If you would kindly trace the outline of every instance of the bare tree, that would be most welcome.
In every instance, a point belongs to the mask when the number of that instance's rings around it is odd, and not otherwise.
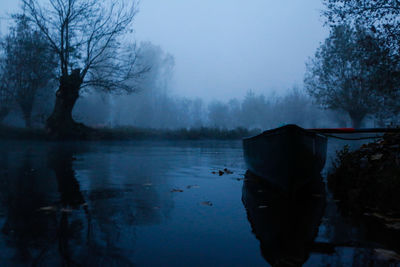
[[[47,119],[46,128],[50,134],[60,138],[86,133],[87,128],[72,119],[72,110],[79,96],[80,90],[85,87],[97,88],[107,91],[113,91],[120,90],[132,93],[136,88],[136,81],[147,68],[136,66],[136,55],[134,47],[127,47],[122,45],[122,37],[131,30],[131,26],[137,10],[135,1],[130,1],[129,5],[125,1],[111,0],[102,1],[90,0],[46,0],[46,3],[39,4],[39,0],[22,0],[31,20],[35,23],[42,33],[46,37],[52,48],[58,56],[59,66],[59,88],[56,94],[56,102],[52,115]]]

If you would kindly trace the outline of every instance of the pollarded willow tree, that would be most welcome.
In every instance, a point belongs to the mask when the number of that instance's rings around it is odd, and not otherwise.
[[[363,27],[354,27],[347,25],[340,25],[331,28],[330,36],[327,38],[307,64],[307,69],[304,80],[305,86],[310,95],[314,97],[320,104],[327,108],[335,110],[341,110],[347,112],[351,119],[354,127],[360,127],[365,116],[369,114],[374,114],[380,109],[380,105],[382,98],[379,93],[379,88],[383,87],[386,83],[388,74],[392,64],[391,59],[388,55],[389,51],[381,46],[380,42],[373,34]]]
[[[370,30],[379,40],[383,48],[389,51],[388,55],[390,58],[390,68],[385,68],[386,75],[380,75],[379,83],[376,89],[381,96],[381,109],[379,113],[386,113],[386,116],[398,115],[400,112],[400,1],[396,0],[323,0],[324,4],[326,8],[323,14],[325,16],[327,24],[332,27],[345,24],[354,26],[357,25]]]
[[[72,111],[80,92],[84,88],[94,88],[111,92],[119,91],[132,92],[137,89],[137,79],[146,71],[146,67],[137,66],[136,61],[137,57],[134,46],[123,45],[122,38],[132,30],[132,25],[137,9],[137,1],[109,0],[102,1],[92,0],[22,0],[31,21],[37,26],[48,41],[51,47],[57,55],[59,66],[59,87],[56,93],[56,100],[53,112],[46,122],[46,129],[51,135],[61,138],[79,135],[86,132],[87,128],[73,120]]]

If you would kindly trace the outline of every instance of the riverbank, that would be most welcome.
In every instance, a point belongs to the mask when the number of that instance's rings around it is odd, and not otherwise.
[[[360,149],[351,152],[347,147],[340,151],[334,164],[332,173],[328,175],[328,185],[338,203],[338,207],[344,215],[361,220],[367,220],[375,223],[388,230],[396,232],[399,236],[400,229],[400,134],[385,134],[379,141],[363,145]]]
[[[227,129],[203,127],[187,129],[186,128],[178,129],[157,129],[128,127],[117,127],[111,128],[106,127],[102,128],[92,128],[91,131],[80,139],[89,140],[209,140],[237,140],[260,133],[259,129],[250,130],[243,128]],[[36,128],[32,129],[4,126],[0,126],[0,139],[21,140],[51,140],[51,139],[43,128]]]

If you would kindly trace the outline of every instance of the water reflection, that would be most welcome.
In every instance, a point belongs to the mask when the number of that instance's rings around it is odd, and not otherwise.
[[[112,187],[106,183],[114,178],[105,170],[111,168],[109,155],[102,159],[92,159],[87,157],[93,150],[89,144],[75,143],[42,145],[41,146],[13,144],[3,144],[0,148],[0,220],[2,236],[0,243],[2,254],[1,263],[46,265],[55,266],[93,265],[98,266],[132,266],[135,243],[135,226],[160,223],[161,213],[168,213],[154,189],[150,186],[146,187],[141,175],[147,175],[142,165],[135,168],[143,168],[137,178],[134,173],[128,172],[130,183]],[[80,180],[84,178],[86,189],[82,190]],[[86,160],[84,169],[75,167]],[[91,166],[87,163],[94,160],[97,162]],[[166,199],[167,207],[172,202]],[[151,169],[155,165],[147,167]]]
[[[383,232],[367,225],[352,223],[339,212],[337,204],[328,190],[325,204],[325,192],[319,187],[307,197],[294,200],[284,199],[267,188],[249,179],[242,184],[245,167],[240,142],[197,142],[193,143],[183,142],[104,142],[66,143],[0,142],[0,266],[60,266],[64,265],[109,266],[265,266],[267,261],[272,264],[284,263],[301,264],[308,266],[356,266],[393,264],[393,259],[384,258],[386,251],[398,250],[398,239],[393,239],[391,243],[382,242]],[[234,174],[215,175],[211,173],[226,168]],[[183,192],[172,192],[181,188]],[[212,203],[211,207],[201,203]]]
[[[325,207],[325,189],[322,179],[315,179],[317,182],[309,188],[309,192],[304,192],[295,197],[284,196],[260,180],[260,178],[254,176],[247,172],[243,187],[242,196],[242,200],[247,212],[247,216],[253,232],[259,241],[262,255],[268,263],[274,266],[299,266],[306,262],[312,249],[318,248],[317,244],[314,243]]]

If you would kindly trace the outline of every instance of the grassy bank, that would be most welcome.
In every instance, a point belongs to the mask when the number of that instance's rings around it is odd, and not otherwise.
[[[89,140],[237,140],[260,133],[260,130],[250,130],[243,128],[229,129],[211,128],[205,127],[186,129],[153,129],[129,127],[117,127],[113,128],[93,128],[92,132],[84,139]],[[4,126],[0,126],[0,139],[29,140],[50,140],[45,130],[46,129],[32,129]]]

